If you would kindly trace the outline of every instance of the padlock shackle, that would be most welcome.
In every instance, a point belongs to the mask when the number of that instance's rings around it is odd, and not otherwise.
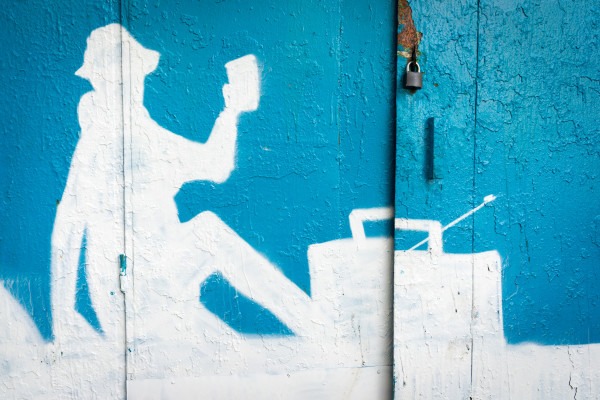
[[[415,64],[417,68],[417,73],[420,73],[420,67],[418,63],[419,62],[413,61],[412,60],[408,62],[406,66],[406,72],[410,72],[411,71],[410,68],[411,64]]]

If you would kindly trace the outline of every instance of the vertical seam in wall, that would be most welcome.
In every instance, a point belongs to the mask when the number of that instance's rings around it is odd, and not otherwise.
[[[476,182],[477,136],[478,114],[478,86],[480,50],[479,41],[480,37],[480,0],[477,0],[476,7],[476,54],[475,77],[474,111],[473,145],[473,159],[472,182],[472,207],[475,208]],[[472,270],[471,287],[472,291],[471,296],[471,360],[471,394],[473,390],[473,372],[474,352],[473,321],[473,317],[475,297],[475,283],[474,279],[475,275],[475,268],[474,257],[472,260]],[[472,224],[471,253],[475,254],[475,214],[472,217]]]
[[[480,17],[480,0],[477,0],[476,35],[476,56],[475,79],[474,110],[473,146],[473,166],[472,189],[472,208],[475,208],[476,198],[475,200],[476,186],[476,162],[477,140],[478,110],[478,87],[479,65],[479,39]],[[472,216],[472,248],[471,250],[474,254],[475,226],[475,215]]]
[[[397,41],[398,23],[398,1],[395,1],[394,14],[394,26],[393,43],[392,48],[395,56],[392,65],[393,72],[392,77],[392,85],[393,90],[392,103],[392,116],[393,120],[392,147],[393,150],[392,163],[391,191],[393,212],[392,221],[392,241],[390,285],[391,297],[391,306],[390,304],[391,316],[390,326],[391,328],[391,341],[392,345],[391,352],[391,364],[392,385],[390,398],[393,399],[396,391],[395,368],[394,346],[393,346],[395,334],[394,319],[394,284],[395,280],[394,276],[395,268],[395,242],[396,232],[394,223],[396,215],[395,211],[396,199],[396,177],[397,171],[396,167],[398,123],[397,116],[397,107],[398,81],[397,77],[398,69],[398,45]]]
[[[125,155],[126,151],[125,118],[125,101],[124,68],[123,31],[122,31],[124,16],[124,0],[117,0],[119,8],[119,22],[121,29],[119,30],[121,46],[121,61],[120,65],[121,77],[121,90],[122,138],[122,168],[123,190],[122,198],[123,204],[123,252],[125,265],[127,265],[127,235],[127,219],[126,215],[127,211],[126,192],[127,191],[125,165],[126,159]],[[127,399],[127,380],[129,365],[128,367],[127,346],[127,313],[126,294],[123,292],[123,313],[124,321],[123,325],[124,329],[123,345],[124,371],[123,391],[125,399]]]
[[[338,211],[338,237],[341,237],[342,231],[343,233],[344,220],[348,221],[341,206],[342,200],[341,190],[342,186],[341,178],[342,152],[341,145],[342,123],[342,100],[341,102],[342,95],[342,63],[341,59],[342,39],[343,26],[342,5],[342,0],[338,0],[338,6],[339,26],[338,31],[337,50],[336,48],[337,62],[338,84],[336,96],[336,105],[338,137],[337,161],[338,165],[338,205],[337,203]],[[312,295],[312,286],[311,288],[311,297]]]
[[[120,30],[121,52],[120,56],[121,64],[120,62],[121,82],[121,103],[122,125],[121,127],[122,131],[122,139],[123,143],[122,152],[122,167],[123,189],[123,211],[122,215],[123,221],[123,247],[124,255],[126,255],[126,220],[125,185],[125,151],[126,141],[124,132],[125,130],[125,117],[124,104],[125,98],[123,81],[124,75],[123,66],[123,38],[122,29]],[[123,13],[122,6],[123,2],[122,0],[118,0],[119,6],[119,23],[122,28],[123,25]]]

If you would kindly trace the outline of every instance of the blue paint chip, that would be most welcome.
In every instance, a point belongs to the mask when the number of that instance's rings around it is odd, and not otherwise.
[[[91,326],[97,331],[102,334],[104,333],[92,304],[87,283],[87,261],[86,257],[87,245],[87,231],[84,232],[82,239],[80,254],[78,263],[75,310],[82,315]]]
[[[242,334],[271,335],[295,335],[292,331],[271,312],[247,297],[241,294],[225,279],[221,273],[217,272],[207,278],[200,287],[200,302],[210,311],[226,323],[233,329]]]

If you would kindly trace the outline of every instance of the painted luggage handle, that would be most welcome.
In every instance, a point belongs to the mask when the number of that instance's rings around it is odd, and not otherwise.
[[[428,232],[428,252],[435,256],[440,256],[443,252],[443,246],[442,235],[443,229],[441,224],[439,221],[431,220],[409,219],[403,218],[395,218],[395,230],[408,231],[413,231]]]
[[[392,207],[379,207],[381,208],[358,209],[353,210],[349,216],[349,221],[353,239],[359,245],[366,243],[366,236],[364,228],[364,222],[371,221],[394,220],[395,230],[428,232],[428,251],[433,255],[440,255],[443,253],[442,230],[442,226],[440,221],[399,218],[394,219],[394,210]]]
[[[353,239],[360,245],[366,243],[366,237],[364,227],[364,222],[371,221],[375,221],[392,220],[394,217],[394,211],[393,207],[379,207],[381,208],[354,209],[349,215],[349,221]]]

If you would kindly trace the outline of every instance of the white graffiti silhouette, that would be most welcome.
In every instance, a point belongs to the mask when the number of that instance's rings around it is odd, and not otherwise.
[[[58,209],[52,236],[51,285],[54,343],[64,356],[114,364],[125,340],[130,351],[133,347],[138,357],[131,360],[127,370],[137,372],[136,377],[187,368],[178,351],[189,352],[190,346],[196,343],[199,353],[191,361],[209,360],[214,348],[202,344],[200,338],[208,332],[219,333],[222,324],[199,303],[199,285],[212,273],[218,271],[240,292],[271,311],[297,335],[304,336],[314,330],[306,320],[317,316],[310,298],[265,258],[243,240],[214,213],[204,212],[185,224],[179,221],[174,197],[184,182],[195,180],[206,180],[218,183],[224,182],[234,169],[239,114],[257,110],[260,94],[258,65],[252,54],[225,64],[229,82],[223,86],[224,106],[206,143],[193,142],[166,130],[153,121],[143,103],[145,77],[157,68],[160,53],[142,47],[121,25],[113,24],[94,30],[88,38],[83,65],[75,74],[90,81],[94,90],[83,96],[78,107],[81,135],[73,157],[65,189]],[[85,253],[89,294],[102,331],[102,336],[75,310],[77,270],[83,235],[87,242]],[[127,316],[122,295],[118,261],[122,253],[134,260],[133,269],[128,271]],[[150,368],[144,354],[150,354],[155,360]],[[129,234],[130,246],[122,239]],[[116,367],[115,374],[120,375],[123,371]]]
[[[43,343],[23,309],[2,290],[0,315],[11,338],[20,338],[3,352],[7,361],[2,381],[8,395],[15,397],[53,398],[62,395],[78,398],[118,398],[154,390],[151,382],[184,378],[184,386],[199,385],[208,396],[205,380],[259,372],[259,379],[250,379],[256,394],[270,395],[270,383],[278,382],[291,390],[320,387],[325,380],[338,382],[320,390],[331,398],[375,390],[389,393],[391,378],[388,313],[392,301],[380,301],[390,293],[371,294],[382,287],[383,273],[375,274],[372,288],[361,277],[372,274],[357,262],[337,275],[329,265],[338,257],[340,249],[312,252],[310,276],[321,283],[313,286],[313,300],[212,212],[203,212],[187,223],[180,223],[173,197],[185,181],[203,179],[219,183],[225,181],[235,167],[238,115],[256,110],[259,102],[259,78],[256,57],[249,55],[225,64],[229,81],[223,88],[225,108],[219,116],[206,143],[192,142],[164,129],[152,120],[143,103],[145,77],[157,68],[159,54],[140,45],[126,30],[116,23],[94,30],[88,39],[83,66],[75,74],[90,81],[94,90],[83,96],[78,107],[81,136],[74,153],[66,185],[58,210],[52,236],[51,283],[54,343]],[[296,336],[241,336],[203,307],[199,300],[200,284],[216,270],[239,291],[273,313],[294,332]],[[99,333],[75,309],[77,278],[84,236],[86,273],[89,295],[101,329]],[[390,252],[378,245],[366,258],[381,265]],[[123,278],[118,260],[123,253],[132,261]],[[210,386],[216,394],[238,387],[227,384]],[[383,381],[385,385],[355,385],[359,381]],[[361,323],[363,315],[369,320],[376,316],[380,323]],[[23,374],[32,375],[31,379],[20,379]],[[351,240],[344,247],[353,249]]]
[[[83,66],[75,74],[90,81],[94,90],[82,97],[78,109],[82,132],[74,154],[65,190],[58,211],[52,237],[52,302],[54,329],[57,342],[94,334],[74,309],[77,264],[83,233],[87,235],[87,277],[90,296],[106,341],[123,342],[123,299],[119,296],[118,257],[127,251],[134,260],[133,316],[138,338],[161,338],[172,341],[190,328],[181,327],[198,317],[197,331],[207,325],[206,315],[194,316],[201,307],[198,303],[199,285],[213,272],[218,271],[239,291],[270,310],[297,334],[302,334],[307,325],[301,322],[309,312],[302,306],[311,304],[308,296],[244,241],[213,212],[204,212],[185,224],[179,221],[174,196],[184,183],[195,179],[223,183],[234,169],[239,114],[256,110],[259,103],[259,76],[255,56],[248,55],[225,64],[229,82],[223,86],[225,109],[219,114],[206,144],[191,141],[164,129],[151,119],[143,103],[145,77],[158,66],[159,54],[142,46],[121,26],[114,24],[93,31],[88,39]],[[124,248],[122,237],[127,228],[122,221],[125,212],[133,213],[132,249]]]

